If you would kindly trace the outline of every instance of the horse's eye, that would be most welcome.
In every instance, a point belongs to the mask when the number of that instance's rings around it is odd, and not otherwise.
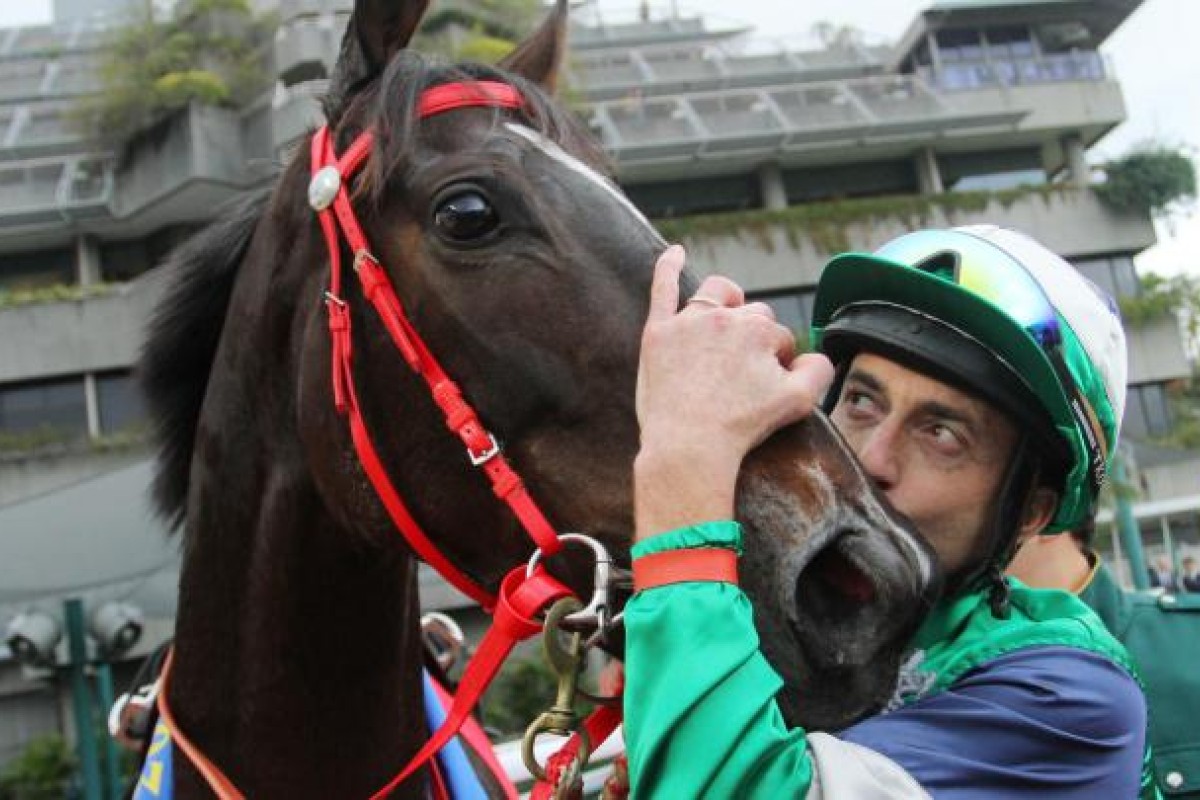
[[[465,191],[447,198],[439,204],[434,214],[434,225],[439,234],[452,242],[467,243],[483,238],[494,231],[499,226],[499,218],[495,209],[486,197],[476,191]]]

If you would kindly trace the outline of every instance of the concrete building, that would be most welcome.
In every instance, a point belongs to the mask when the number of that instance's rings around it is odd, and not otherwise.
[[[850,36],[820,46],[766,50],[747,41],[746,29],[709,29],[697,18],[587,19],[574,27],[571,83],[587,119],[613,156],[620,181],[636,202],[690,248],[697,268],[730,273],[799,330],[806,323],[817,273],[831,250],[868,249],[910,227],[990,221],[1026,230],[1067,257],[1094,281],[1118,296],[1140,291],[1132,257],[1155,241],[1150,219],[1112,212],[1092,192],[1085,151],[1126,117],[1118,80],[1097,48],[1141,0],[1006,2],[939,0],[892,46],[865,46]],[[147,454],[141,433],[144,414],[131,377],[144,321],[162,291],[155,263],[226,201],[269,180],[292,146],[318,119],[317,103],[349,12],[351,0],[281,0],[255,4],[278,8],[281,24],[269,58],[278,79],[273,91],[239,110],[193,106],[162,125],[158,135],[119,160],[70,127],[67,112],[79,97],[98,90],[94,67],[103,29],[74,11],[94,4],[58,0],[65,17],[53,26],[0,31],[0,557],[0,624],[28,605],[56,615],[65,596],[81,596],[91,606],[116,597],[140,604],[150,620],[138,656],[170,634],[178,560],[176,549],[146,506]],[[1171,425],[1165,387],[1189,372],[1175,321],[1163,318],[1131,331],[1130,401],[1124,427],[1132,440],[1154,437]],[[46,674],[23,671],[0,647],[0,765],[38,732],[71,726]],[[1168,503],[1174,538],[1197,542],[1195,509],[1200,499],[1193,456],[1146,446],[1138,449],[1146,503]],[[431,606],[463,608],[463,600],[428,574],[422,592]]]

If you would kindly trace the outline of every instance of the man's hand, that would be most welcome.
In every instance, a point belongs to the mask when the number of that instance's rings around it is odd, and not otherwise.
[[[649,313],[643,336],[637,388],[637,411],[641,432],[641,447],[635,466],[635,517],[637,538],[708,520],[732,518],[736,478],[744,456],[776,430],[811,413],[831,381],[833,370],[827,359],[813,353],[795,357],[793,333],[777,323],[768,305],[745,302],[741,288],[724,278],[708,278],[684,308],[679,312],[679,278],[685,259],[682,247],[672,246],[660,258],[655,269]]]

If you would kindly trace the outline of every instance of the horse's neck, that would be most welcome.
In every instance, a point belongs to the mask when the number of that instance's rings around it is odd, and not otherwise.
[[[171,698],[182,727],[218,766],[225,770],[248,797],[370,797],[426,739],[421,700],[415,564],[398,550],[383,553],[335,527],[303,475],[284,477],[278,469],[239,498],[198,496],[192,507],[182,582]],[[199,786],[195,774],[183,766],[179,783],[181,798]]]

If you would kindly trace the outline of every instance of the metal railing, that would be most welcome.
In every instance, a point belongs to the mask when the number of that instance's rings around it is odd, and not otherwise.
[[[1018,119],[1020,112],[986,113],[960,111],[915,76],[882,76],[857,79],[751,89],[729,90],[668,97],[634,97],[592,104],[592,123],[607,147],[621,157],[645,148],[668,156],[667,150],[694,155],[698,147],[711,153],[760,146],[787,146],[817,139],[844,138],[849,132],[860,135],[917,129],[928,130],[967,121],[976,124]]]
[[[113,166],[109,157],[101,155],[86,155],[47,159],[38,159],[12,163],[0,163],[0,215],[66,209],[106,204],[111,195],[113,182]]]
[[[882,49],[857,46],[830,48],[801,47],[788,42],[755,39],[721,43],[695,42],[629,48],[618,51],[578,52],[573,59],[571,69],[584,94],[593,99],[614,99],[626,93],[664,94],[682,91],[709,90],[776,83],[855,77],[883,71]]]

